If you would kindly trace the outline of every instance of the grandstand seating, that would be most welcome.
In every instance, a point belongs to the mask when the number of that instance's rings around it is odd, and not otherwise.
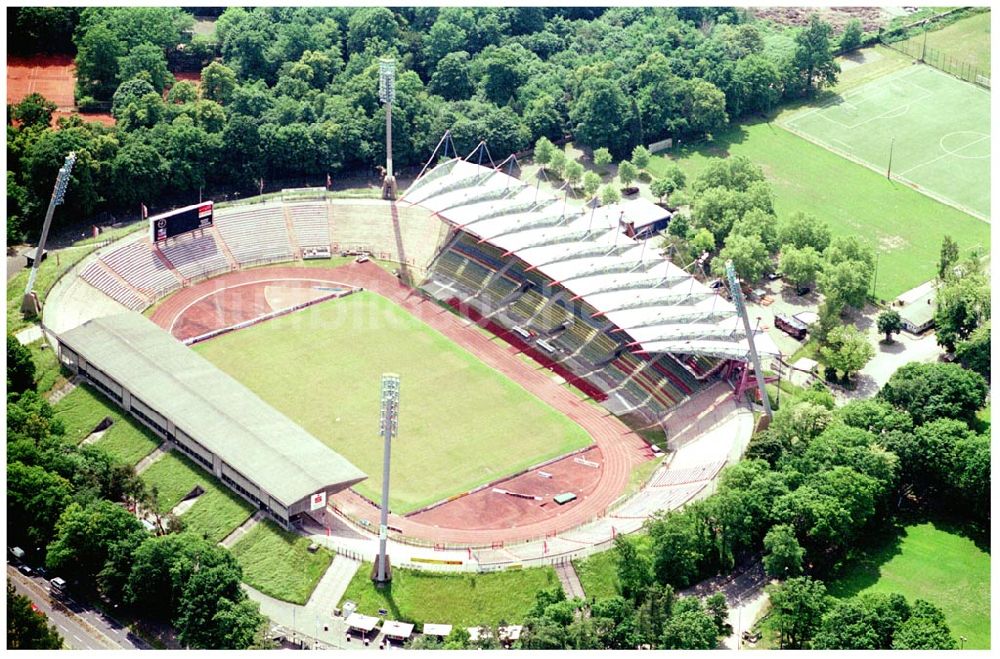
[[[144,309],[149,303],[143,299],[132,290],[123,284],[98,261],[92,261],[81,273],[81,278],[113,299],[130,309],[136,311]]]
[[[215,217],[215,225],[230,251],[240,264],[248,264],[274,262],[293,259],[293,251],[286,226],[283,206],[270,204],[238,208],[218,213]]]
[[[214,237],[210,231],[188,233],[170,240],[161,247],[161,251],[178,271],[186,278],[190,280],[210,276],[230,269],[230,263],[217,244]]]
[[[148,240],[144,239],[129,242],[100,257],[107,266],[137,290],[154,298],[180,287],[182,283],[166,264],[154,253]]]
[[[290,205],[286,207],[290,217],[299,247],[303,249],[329,247],[331,242],[328,214],[328,203],[306,203]]]

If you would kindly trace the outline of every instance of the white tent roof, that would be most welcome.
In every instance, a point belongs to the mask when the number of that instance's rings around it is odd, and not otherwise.
[[[455,159],[432,169],[408,189],[400,201],[425,207],[470,234],[518,258],[587,303],[630,335],[644,352],[677,352],[745,359],[749,348],[733,304],[663,257],[654,244],[644,244],[626,236],[619,223],[632,221],[638,227],[669,217],[669,212],[650,202],[640,199],[604,207],[580,209],[498,170]],[[755,341],[762,355],[778,354],[777,346],[758,331]]]
[[[413,624],[392,620],[388,620],[383,623],[381,630],[385,635],[396,638],[409,638],[412,632],[414,626]]]
[[[452,625],[444,624],[424,623],[422,633],[426,635],[441,636],[448,636],[452,630]]]
[[[357,613],[352,613],[345,621],[349,628],[356,629],[366,632],[373,630],[378,623],[379,619],[377,617],[369,616]]]

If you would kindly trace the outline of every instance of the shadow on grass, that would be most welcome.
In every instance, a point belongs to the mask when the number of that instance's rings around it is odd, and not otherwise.
[[[872,534],[854,550],[854,558],[846,561],[840,568],[823,578],[830,595],[840,598],[850,598],[878,582],[881,576],[881,567],[902,553],[901,544],[905,534],[903,524],[894,524],[882,528]]]

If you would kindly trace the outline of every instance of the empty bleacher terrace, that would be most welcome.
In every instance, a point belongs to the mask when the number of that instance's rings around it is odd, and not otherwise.
[[[215,215],[214,224],[231,252],[240,265],[247,265],[292,260],[293,250],[288,234],[283,204],[258,204],[256,205],[221,211]]]
[[[231,266],[229,261],[216,242],[214,232],[210,229],[190,233],[173,238],[160,246],[160,250],[181,275],[190,280],[194,280],[209,277],[230,270]]]
[[[126,285],[113,273],[105,268],[100,262],[95,260],[84,268],[80,276],[83,280],[121,304],[130,309],[136,311],[143,309],[148,306],[148,302]]]
[[[153,299],[157,298],[180,287],[183,283],[163,260],[153,250],[148,238],[140,233],[139,239],[130,241],[104,254],[100,257],[107,267],[140,292]]]
[[[321,248],[329,249],[331,243],[328,210],[329,206],[326,202],[292,204],[285,207],[289,214],[299,247],[304,250],[312,248]]]

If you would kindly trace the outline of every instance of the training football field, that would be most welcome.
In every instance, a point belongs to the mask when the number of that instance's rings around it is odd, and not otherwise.
[[[589,444],[592,440],[582,428],[393,302],[367,291],[324,303],[198,344],[194,349],[367,473],[368,479],[355,487],[360,493],[378,502],[381,495],[383,449],[379,431],[380,377],[386,371],[401,375],[399,437],[393,441],[389,499],[394,513],[406,513]]]
[[[988,91],[954,78],[929,66],[913,65],[837,96],[833,101],[802,111],[780,122],[787,128],[827,148],[862,162],[881,172],[889,170],[891,151],[891,176],[912,184],[926,193],[983,218],[990,217],[990,100]],[[828,185],[837,186],[837,180],[829,180]]]

